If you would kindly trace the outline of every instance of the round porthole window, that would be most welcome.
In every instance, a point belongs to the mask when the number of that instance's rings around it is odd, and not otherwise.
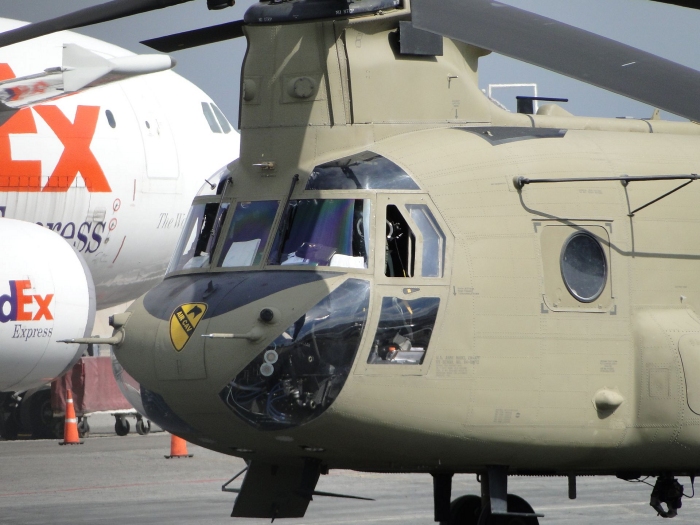
[[[589,303],[597,299],[605,287],[607,279],[607,262],[602,246],[591,234],[584,232],[579,232],[570,236],[563,247],[561,257],[561,271],[564,282],[570,293],[579,301]]]

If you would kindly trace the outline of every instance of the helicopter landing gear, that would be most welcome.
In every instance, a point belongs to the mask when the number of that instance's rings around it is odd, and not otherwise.
[[[531,506],[523,499],[516,495],[507,494],[507,469],[503,467],[490,467],[486,473],[481,474],[482,497],[474,495],[466,495],[457,498],[450,503],[452,479],[453,473],[433,473],[433,478],[435,513],[435,520],[442,525],[539,525],[538,517],[543,515],[535,513]]]
[[[650,504],[658,513],[662,518],[672,518],[676,516],[682,505],[683,487],[672,475],[664,475],[658,477],[651,495]],[[667,511],[663,508],[662,503],[666,503]]]
[[[453,500],[450,506],[450,518],[448,522],[451,525],[455,525],[459,524],[466,525],[477,525],[481,512],[481,497],[474,495],[464,495]]]

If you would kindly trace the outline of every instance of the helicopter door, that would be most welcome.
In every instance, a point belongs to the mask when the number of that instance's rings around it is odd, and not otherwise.
[[[360,374],[421,375],[427,371],[431,358],[431,349],[440,343],[438,327],[446,304],[449,286],[447,261],[451,238],[445,224],[440,221],[439,216],[430,199],[424,195],[392,194],[378,197],[377,232],[384,232],[384,246],[377,245],[375,251],[376,285],[368,333],[356,372]]]

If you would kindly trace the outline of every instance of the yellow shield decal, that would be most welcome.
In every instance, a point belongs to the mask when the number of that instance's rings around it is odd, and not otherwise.
[[[171,341],[176,351],[180,352],[190,338],[196,327],[205,314],[208,306],[204,303],[186,303],[175,309],[170,319],[170,335]]]

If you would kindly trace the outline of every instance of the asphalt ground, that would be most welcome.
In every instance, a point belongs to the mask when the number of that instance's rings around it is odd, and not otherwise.
[[[211,452],[191,444],[187,446],[194,457],[187,459],[164,459],[169,452],[169,435],[161,432],[142,436],[132,433],[125,437],[110,436],[108,419],[105,434],[93,433],[83,445],[59,446],[57,440],[0,442],[0,524],[36,524],[225,524],[238,523],[261,525],[270,520],[229,518],[236,494],[221,492],[221,485],[244,466],[241,460]],[[304,518],[297,520],[277,520],[291,525],[314,524],[432,524],[432,478],[428,475],[389,475],[333,471],[319,480],[318,490],[377,498],[375,502],[316,497]],[[612,478],[578,478],[578,500],[567,499],[567,484],[565,478],[534,478],[514,477],[509,480],[509,491],[527,499],[537,511],[545,514],[540,524],[636,524],[661,523],[648,503],[651,488],[638,483],[629,483]],[[700,500],[685,499],[680,514],[672,523],[681,524],[700,523]],[[478,493],[478,485],[473,475],[459,475],[454,478],[453,494]],[[684,478],[679,481],[690,491],[689,479]]]

